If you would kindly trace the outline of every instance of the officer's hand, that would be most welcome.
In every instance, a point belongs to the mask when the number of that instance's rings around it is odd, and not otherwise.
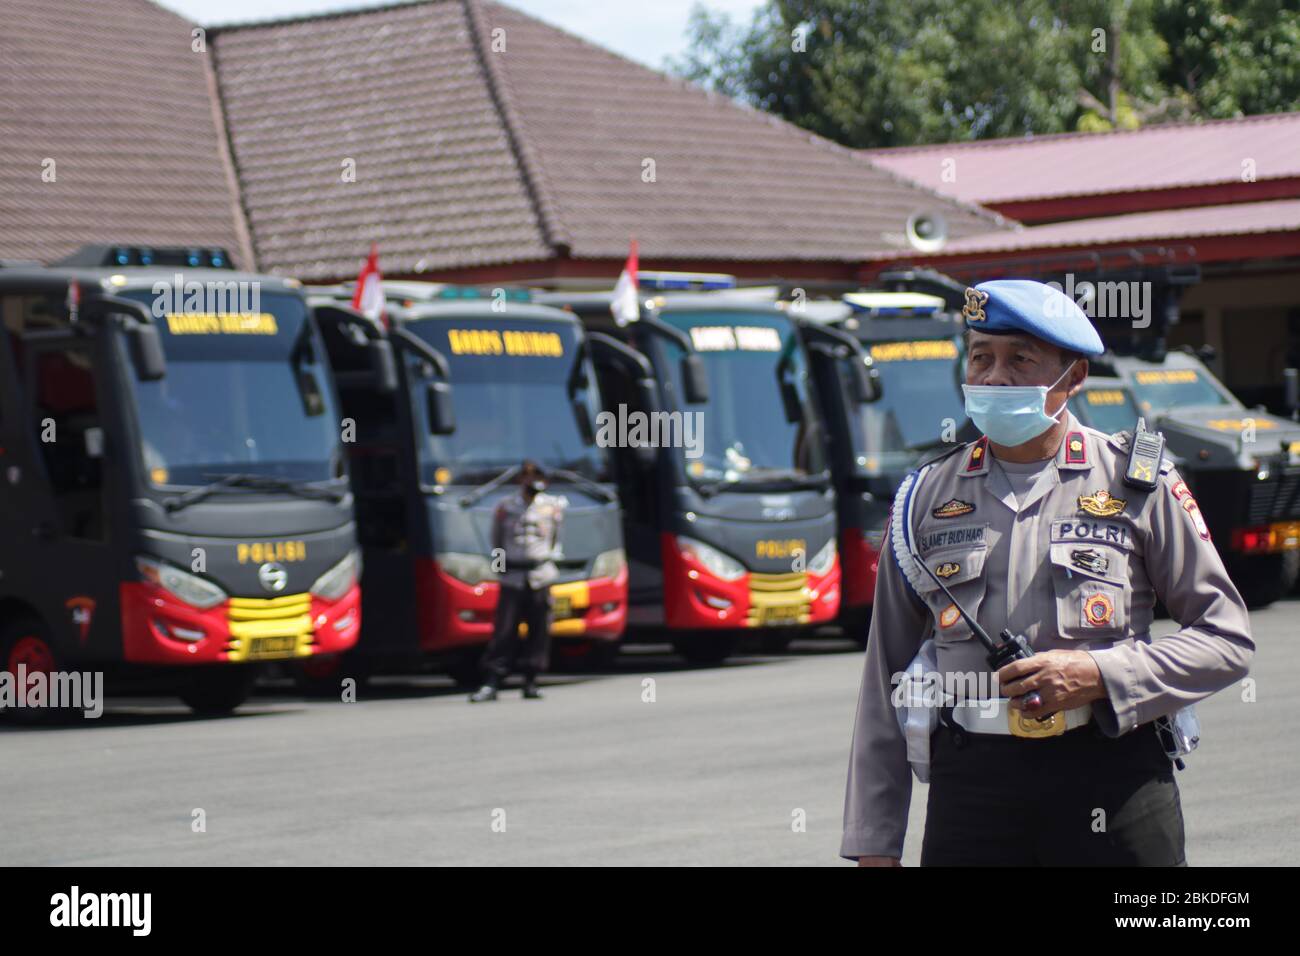
[[[1099,668],[1090,654],[1084,651],[1064,650],[1051,650],[1009,663],[998,671],[1001,695],[1010,698],[1012,708],[1037,716],[1047,716],[1055,712],[1069,710],[1106,696]],[[1031,711],[1023,708],[1023,697],[1032,691],[1037,691],[1042,699],[1042,706]]]
[[[863,856],[858,859],[858,867],[901,867],[900,859],[882,856]]]

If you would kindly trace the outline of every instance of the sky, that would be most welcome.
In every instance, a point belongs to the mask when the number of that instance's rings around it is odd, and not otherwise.
[[[509,5],[653,68],[662,68],[665,56],[677,56],[685,51],[688,16],[696,0],[505,0]],[[153,0],[202,25],[245,22],[332,11],[389,5],[393,0]],[[705,6],[747,23],[762,0],[703,0]]]

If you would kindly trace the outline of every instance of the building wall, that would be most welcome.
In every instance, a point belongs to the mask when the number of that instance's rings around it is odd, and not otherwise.
[[[1170,345],[1210,345],[1218,352],[1212,366],[1230,388],[1249,403],[1261,402],[1280,408],[1284,368],[1300,366],[1300,261],[1292,267],[1270,272],[1253,271],[1248,274],[1211,275],[1190,289],[1183,300],[1181,311],[1187,320],[1171,332]]]

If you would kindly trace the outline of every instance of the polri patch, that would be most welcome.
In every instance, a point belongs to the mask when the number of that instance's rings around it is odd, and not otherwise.
[[[938,519],[947,519],[961,516],[972,512],[976,509],[974,504],[953,498],[932,510],[932,516]]]
[[[1120,522],[1116,522],[1084,518],[1069,518],[1051,522],[1051,543],[1085,544],[1100,543],[1131,551],[1133,547],[1132,538],[1128,526]]]
[[[939,621],[940,627],[946,629],[956,624],[960,617],[960,613],[955,604],[950,604],[939,614]]]

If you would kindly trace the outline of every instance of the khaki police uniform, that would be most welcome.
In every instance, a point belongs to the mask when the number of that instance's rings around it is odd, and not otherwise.
[[[546,670],[549,658],[551,600],[549,587],[559,574],[555,561],[560,552],[559,541],[566,502],[563,498],[540,492],[529,503],[519,494],[501,500],[494,514],[492,537],[493,549],[504,549],[505,569],[501,576],[493,636],[484,655],[482,669],[494,685],[505,680],[522,651],[521,670],[527,681]],[[517,634],[521,620],[529,625],[527,638],[521,642]]]
[[[1170,763],[1151,723],[1242,679],[1254,650],[1245,605],[1226,572],[1193,498],[1167,459],[1161,464],[1156,488],[1148,493],[1124,484],[1129,435],[1110,436],[1082,426],[1068,412],[1066,438],[1035,486],[1018,498],[983,437],[933,462],[914,494],[912,532],[921,558],[994,639],[1004,627],[1024,636],[1036,652],[1070,648],[1090,652],[1101,673],[1106,693],[1058,736],[1039,738],[969,733],[949,720],[932,737],[931,791],[922,863],[1182,863],[1182,819]],[[905,670],[925,638],[934,637],[939,673],[990,675],[985,649],[928,575],[914,587],[900,570],[887,533],[881,561],[849,768],[841,855],[901,857],[912,787],[907,748],[891,698],[893,676]],[[1149,634],[1158,598],[1181,629],[1156,641]],[[897,501],[890,522],[900,519]]]

